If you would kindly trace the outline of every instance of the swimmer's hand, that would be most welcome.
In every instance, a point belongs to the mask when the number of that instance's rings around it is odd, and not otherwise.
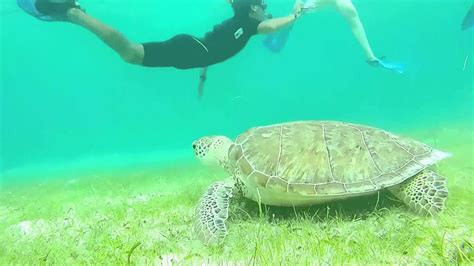
[[[303,5],[301,1],[302,0],[296,0],[292,13],[291,13],[287,16],[275,18],[267,19],[263,21],[260,22],[257,28],[258,35],[259,34],[266,34],[275,32],[285,28],[295,22],[298,18],[303,12],[303,8],[302,10]]]
[[[293,12],[292,12],[295,16],[295,18],[300,16],[302,13],[302,9],[303,5],[301,1],[302,0],[296,0],[293,8]]]
[[[318,4],[314,0],[310,0],[310,1],[303,4],[301,1],[302,0],[296,0],[293,10],[293,14],[295,15],[295,18],[297,18],[303,14],[308,13],[314,12],[318,8]]]

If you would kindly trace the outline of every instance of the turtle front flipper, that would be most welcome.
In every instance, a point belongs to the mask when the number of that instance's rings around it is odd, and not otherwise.
[[[194,230],[205,244],[215,243],[223,239],[227,234],[226,221],[228,217],[230,201],[233,195],[234,183],[230,181],[220,181],[212,184],[201,198],[195,212],[196,220],[194,226]]]
[[[387,189],[398,198],[408,205],[411,209],[420,214],[426,214],[435,215],[441,212],[445,209],[445,203],[448,196],[448,192],[445,178],[430,170],[426,169],[408,179],[399,185]]]

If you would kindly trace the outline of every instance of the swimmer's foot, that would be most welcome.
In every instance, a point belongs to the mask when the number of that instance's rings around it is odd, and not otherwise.
[[[41,20],[48,21],[70,21],[67,17],[67,13],[69,9],[74,8],[82,9],[79,4],[78,0],[17,0],[18,6],[22,8],[26,12],[36,18]]]
[[[405,69],[403,65],[392,62],[390,62],[384,59],[386,57],[379,57],[381,58],[376,58],[368,60],[367,61],[368,64],[374,67],[382,67],[386,69],[394,71],[400,74],[404,73]]]

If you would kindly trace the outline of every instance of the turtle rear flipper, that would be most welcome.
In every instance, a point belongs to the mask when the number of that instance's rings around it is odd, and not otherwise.
[[[445,203],[448,196],[448,192],[445,178],[430,170],[425,169],[413,177],[394,187],[388,188],[394,195],[408,205],[411,209],[420,214],[426,214],[435,215],[441,212],[445,209]]]
[[[223,239],[227,235],[226,220],[228,219],[229,207],[230,201],[233,195],[234,184],[228,181],[220,181],[212,184],[201,198],[196,209],[195,215],[196,217],[194,227],[195,231],[204,243],[208,244],[217,242]]]

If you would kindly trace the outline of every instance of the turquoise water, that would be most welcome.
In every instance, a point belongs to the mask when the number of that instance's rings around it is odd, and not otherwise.
[[[203,99],[197,97],[199,70],[178,70],[170,68],[145,68],[126,64],[109,48],[84,29],[68,23],[49,23],[38,21],[21,12],[13,1],[1,4],[1,89],[0,95],[1,113],[1,171],[42,163],[59,163],[97,156],[151,153],[174,150],[191,151],[191,142],[202,135],[220,134],[232,137],[250,127],[285,121],[309,119],[338,120],[366,124],[394,131],[402,131],[461,123],[467,125],[465,130],[472,130],[473,118],[473,28],[461,32],[461,22],[472,2],[467,0],[421,1],[354,1],[375,53],[407,65],[407,71],[403,75],[369,67],[345,20],[331,8],[307,15],[297,22],[283,51],[276,55],[262,47],[263,36],[254,37],[240,54],[223,63],[210,67]],[[165,40],[180,32],[202,36],[216,24],[232,15],[232,11],[224,0],[202,1],[89,1],[83,0],[82,4],[90,14],[121,31],[124,35],[137,42]],[[292,10],[293,1],[269,1],[269,11],[276,16],[285,15]]]

